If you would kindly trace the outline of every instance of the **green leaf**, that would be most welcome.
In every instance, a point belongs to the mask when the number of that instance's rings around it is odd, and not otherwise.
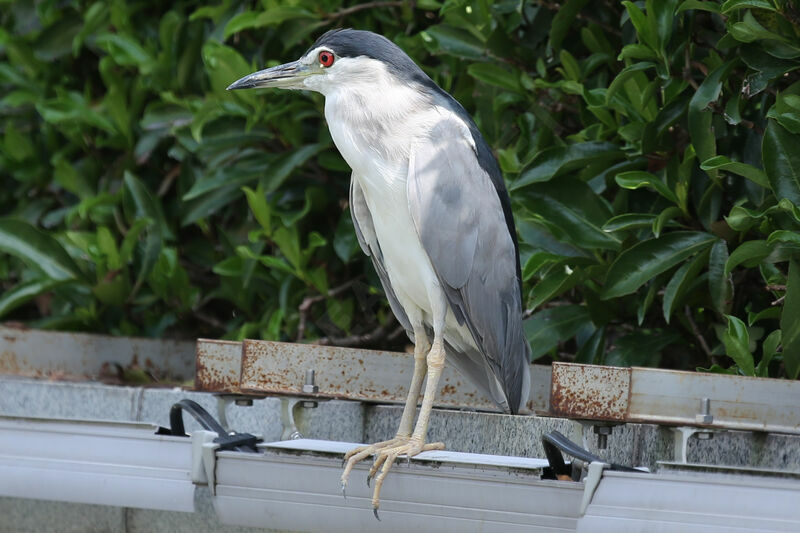
[[[569,241],[583,248],[618,249],[620,242],[616,235],[610,234],[600,229],[600,224],[609,218],[610,210],[600,197],[586,184],[573,178],[565,177],[561,179],[533,185],[528,188],[525,203],[526,211],[532,219],[540,221],[549,228],[552,234],[561,240]]]
[[[636,59],[653,60],[657,59],[656,51],[644,44],[634,44],[625,45],[617,58],[618,61],[624,61],[627,59]]]
[[[576,305],[568,305],[555,307],[539,311],[524,323],[524,329],[532,350],[531,360],[534,361],[556,347],[559,343],[570,339],[583,327],[591,323],[587,307]]]
[[[766,240],[753,240],[744,242],[733,251],[725,264],[724,273],[726,277],[737,266],[741,264],[749,268],[757,265],[770,254],[771,249]]]
[[[582,364],[594,364],[600,362],[604,352],[605,344],[605,327],[599,327],[592,334],[580,347],[575,357],[575,362]]]
[[[147,50],[134,38],[128,35],[117,33],[109,33],[97,36],[95,42],[107,51],[118,65],[138,67],[139,72],[143,75],[147,75],[151,73],[155,65],[155,60],[151,53]]]
[[[561,49],[561,45],[573,24],[578,13],[586,4],[588,0],[567,0],[564,4],[560,5],[551,23],[549,37],[549,45],[553,50],[558,51]]]
[[[660,179],[656,176],[648,172],[642,171],[630,171],[618,174],[615,179],[618,185],[624,188],[633,190],[642,187],[647,187],[652,189],[659,193],[663,197],[677,205],[679,202],[674,192]]]
[[[701,252],[693,259],[684,263],[673,275],[664,290],[662,309],[665,321],[669,325],[671,317],[675,310],[682,302],[687,291],[695,280],[705,264],[707,259],[707,254]]]
[[[774,120],[770,119],[764,134],[762,146],[762,155],[765,172],[777,199],[788,198],[794,205],[800,205],[800,152],[797,148],[800,144],[800,135],[792,134]]]
[[[0,251],[14,256],[22,260],[29,266],[46,275],[53,281],[84,280],[83,274],[70,256],[58,242],[48,234],[23,221],[4,217],[0,222]]]
[[[106,265],[109,270],[117,270],[121,268],[120,254],[115,241],[114,237],[109,229],[104,226],[97,227],[97,244],[100,251],[106,258]]]
[[[762,356],[755,370],[755,375],[759,377],[769,377],[769,365],[773,358],[777,355],[777,351],[782,339],[782,332],[780,329],[776,329],[769,334],[764,340],[762,344]]]
[[[271,213],[271,208],[267,201],[263,188],[259,185],[255,191],[247,187],[242,188],[246,196],[248,204],[254,216],[264,230],[267,235],[271,235],[272,230]]]
[[[713,1],[689,0],[684,0],[677,9],[677,14],[687,10],[700,10],[715,13],[720,13],[720,6],[717,2]]]
[[[648,18],[637,5],[629,1],[622,2],[626,9],[640,41],[654,49],[659,49],[657,36],[652,30],[651,26],[648,23]]]
[[[333,243],[334,250],[343,263],[347,263],[358,252],[360,248],[350,214],[346,211],[340,217],[335,233]]]
[[[252,91],[225,91],[229,85],[240,78],[251,73],[253,69],[236,50],[214,41],[209,41],[203,46],[202,55],[206,70],[214,92],[226,98],[238,98],[255,107],[256,97]]]
[[[780,327],[782,332],[783,360],[787,375],[791,379],[796,379],[800,373],[800,265],[794,257],[790,262],[787,279],[787,287],[780,322]]]
[[[493,63],[473,63],[466,68],[469,75],[482,82],[515,92],[520,92],[522,89],[519,79],[519,72],[511,72]]]
[[[238,14],[231,18],[226,25],[223,38],[227,40],[232,35],[246,29],[261,28],[271,26],[276,26],[288,20],[307,19],[315,19],[316,17],[313,13],[302,7],[296,6],[271,6],[268,10],[261,13],[257,13],[252,11],[245,11]]]
[[[653,233],[656,238],[660,236],[663,229],[671,220],[682,215],[683,213],[679,207],[675,206],[671,206],[663,210],[656,218],[653,222],[652,229]]]
[[[711,246],[716,238],[712,235],[700,232],[672,232],[653,239],[640,242],[620,254],[609,269],[601,295],[602,300],[626,295],[634,292],[640,287],[657,275],[668,270],[689,257]]]
[[[352,322],[354,307],[354,301],[349,298],[344,300],[334,299],[326,299],[326,306],[327,316],[340,330],[349,331]]]
[[[767,239],[767,244],[771,246],[772,245],[779,242],[792,243],[800,245],[800,233],[795,231],[785,230],[776,230],[769,235]]]
[[[452,55],[472,59],[480,59],[485,58],[485,49],[483,43],[468,31],[443,24],[430,27],[421,33],[421,37],[428,42],[435,41],[441,51],[445,52]]]
[[[131,293],[135,293],[150,273],[158,260],[162,246],[162,231],[161,226],[158,222],[161,218],[160,213],[154,199],[143,182],[126,170],[124,177],[125,205],[129,205],[130,219],[134,222],[139,219],[150,219],[156,223],[146,226],[138,275]]]
[[[658,366],[661,359],[661,352],[668,346],[680,340],[679,334],[657,330],[634,331],[615,341],[615,347],[604,357],[603,364],[614,366],[636,366],[651,367]]]
[[[620,89],[622,89],[626,82],[639,72],[653,68],[657,65],[652,62],[639,62],[623,68],[611,83],[606,91],[605,98],[606,105],[611,105],[613,98]]]
[[[510,185],[510,189],[515,190],[531,184],[548,181],[553,178],[586,166],[591,163],[609,163],[623,158],[623,153],[617,145],[605,142],[583,142],[561,147],[554,147],[539,152],[530,163],[528,170],[524,171],[520,177]]]
[[[703,162],[699,167],[703,170],[721,170],[733,173],[742,176],[759,185],[768,189],[772,189],[764,171],[747,164],[733,161],[724,155],[720,155],[711,158]]]
[[[615,216],[608,220],[602,227],[603,231],[610,232],[624,231],[648,227],[652,227],[657,217],[655,214],[643,213],[627,213]]]
[[[739,319],[734,316],[728,315],[728,326],[722,337],[723,343],[728,357],[732,358],[744,375],[749,376],[753,376],[755,372],[753,356],[749,349],[750,341],[749,333],[744,323]]]
[[[536,308],[561,294],[575,286],[580,279],[580,275],[565,265],[558,264],[553,266],[541,280],[534,286],[529,295],[527,307],[532,308]]]
[[[716,134],[712,126],[712,112],[707,107],[718,99],[722,88],[722,83],[727,77],[731,69],[738,63],[738,59],[732,59],[721,65],[710,72],[695,93],[689,103],[688,122],[689,133],[697,156],[700,161],[707,161],[716,155]],[[717,175],[716,170],[712,170],[707,172],[712,179],[716,179]]]
[[[123,239],[119,252],[120,261],[123,265],[128,263],[132,258],[134,249],[138,241],[139,236],[144,229],[155,223],[152,219],[146,218],[141,218],[136,220],[128,230]]]
[[[732,303],[734,288],[730,271],[726,271],[726,265],[729,259],[727,244],[724,240],[719,239],[712,247],[708,265],[709,271],[708,281],[710,294],[713,307],[720,315],[727,315],[730,311]]]
[[[15,308],[29,301],[39,295],[50,291],[62,284],[63,280],[47,278],[37,278],[19,284],[10,289],[4,291],[0,297],[0,318]]]
[[[762,320],[779,320],[782,308],[778,307],[769,307],[756,313],[754,313],[748,310],[748,325],[751,326]]]
[[[726,15],[735,10],[752,8],[757,9],[764,9],[770,11],[775,11],[774,7],[768,0],[726,0],[721,7],[721,12]]]

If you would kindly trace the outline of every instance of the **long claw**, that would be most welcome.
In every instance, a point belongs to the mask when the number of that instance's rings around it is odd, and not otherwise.
[[[382,521],[381,520],[378,513],[378,507],[374,507],[373,510],[374,515],[377,520],[380,521]]]
[[[368,475],[366,479],[367,488],[368,487],[370,487],[370,483],[372,476],[370,475]]]
[[[342,482],[341,485],[341,491],[344,498],[346,501],[346,482]]]

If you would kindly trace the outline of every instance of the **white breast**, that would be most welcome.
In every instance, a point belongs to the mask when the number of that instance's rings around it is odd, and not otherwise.
[[[369,208],[392,287],[405,310],[413,315],[415,307],[421,314],[420,319],[430,323],[431,297],[440,292],[438,280],[416,232],[408,206],[407,187],[408,161],[412,145],[429,129],[425,124],[436,119],[441,111],[422,99],[417,91],[379,76],[372,79],[361,88],[351,83],[346,89],[326,93],[325,114],[333,140],[342,155],[353,170],[353,178],[359,181]]]

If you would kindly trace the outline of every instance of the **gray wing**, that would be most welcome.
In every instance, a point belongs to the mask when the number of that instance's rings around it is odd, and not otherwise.
[[[528,364],[530,349],[522,329],[522,316],[520,282],[517,276],[518,257],[511,228],[505,217],[500,195],[508,193],[498,191],[487,173],[479,163],[470,133],[454,119],[443,118],[431,131],[429,139],[414,146],[409,167],[408,194],[410,211],[425,250],[446,294],[451,308],[458,322],[466,325],[483,357],[484,370],[500,382],[510,411],[516,412],[528,383]]]
[[[371,215],[361,188],[355,176],[351,176],[349,200],[351,215],[358,241],[364,253],[371,258],[392,310],[399,323],[403,326],[412,341],[413,341],[413,330],[405,312],[399,302],[392,287],[384,264],[381,250],[378,242]]]

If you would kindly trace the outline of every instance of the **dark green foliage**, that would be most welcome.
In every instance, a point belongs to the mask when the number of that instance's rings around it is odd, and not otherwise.
[[[45,327],[153,335],[252,337],[288,340],[326,336],[345,343],[390,346],[396,329],[367,259],[359,252],[346,205],[349,171],[329,140],[319,95],[269,91],[225,92],[226,85],[253,70],[297,58],[321,31],[342,25],[377,31],[398,43],[473,115],[497,155],[511,191],[519,233],[529,319],[525,325],[535,356],[599,363],[711,369],[752,375],[797,377],[800,364],[800,5],[796,0],[594,2],[432,1],[342,7],[341,2],[226,1],[214,6],[180,2],[9,3],[0,10],[0,178],[0,279],[0,316]]]

